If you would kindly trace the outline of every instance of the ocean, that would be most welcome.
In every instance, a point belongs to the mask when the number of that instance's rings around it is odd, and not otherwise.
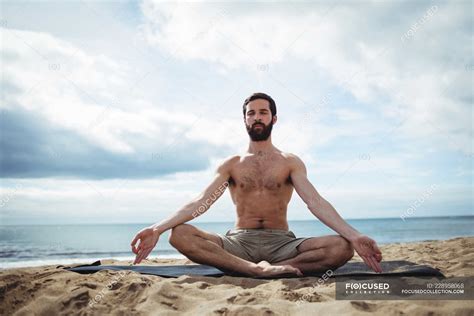
[[[76,263],[89,263],[101,259],[131,260],[134,256],[130,249],[130,243],[137,231],[151,224],[80,224],[76,225],[44,225],[0,226],[0,269],[19,267]],[[376,240],[379,244],[407,242],[430,240],[441,240],[457,237],[474,235],[474,216],[408,218],[404,221],[399,218],[371,219],[353,219],[347,221],[358,230]],[[316,219],[303,221],[289,221],[290,230],[298,237],[320,236],[335,233]],[[157,246],[151,254],[150,258],[185,258],[168,243],[169,230],[161,236]],[[206,223],[190,222],[194,225],[204,230],[223,234],[233,227],[233,222],[220,222]]]

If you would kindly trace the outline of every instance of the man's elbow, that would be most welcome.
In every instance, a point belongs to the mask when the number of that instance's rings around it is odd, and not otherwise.
[[[193,210],[191,214],[193,218],[195,218],[201,215],[207,211],[208,207],[207,208],[205,204],[201,204]]]
[[[307,204],[307,208],[311,211],[314,212],[321,208],[322,203],[323,201],[322,197],[316,197],[311,199],[305,204]]]
[[[317,213],[320,208],[319,205],[318,205],[314,203],[312,204],[307,204],[307,208],[313,213]]]
[[[192,216],[194,218],[201,215],[207,211],[217,199],[217,197],[213,196],[211,196],[206,198],[204,197],[196,201],[193,206]]]

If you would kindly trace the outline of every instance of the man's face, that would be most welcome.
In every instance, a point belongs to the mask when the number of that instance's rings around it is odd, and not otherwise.
[[[245,122],[247,131],[252,141],[263,141],[268,139],[271,134],[272,128],[275,121],[276,123],[276,115],[272,120],[272,115],[269,106],[269,101],[262,99],[257,99],[248,103],[246,107]]]

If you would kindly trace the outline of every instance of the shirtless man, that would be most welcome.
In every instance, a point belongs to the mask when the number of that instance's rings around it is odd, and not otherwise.
[[[132,250],[136,255],[134,264],[138,264],[148,256],[157,243],[161,234],[172,228],[169,241],[177,250],[194,262],[214,266],[226,272],[235,272],[250,276],[271,276],[285,274],[295,274],[300,276],[312,272],[323,272],[340,267],[352,258],[355,250],[369,267],[377,272],[381,272],[382,255],[375,241],[360,233],[343,220],[331,204],[321,196],[307,178],[305,165],[296,155],[283,152],[272,145],[271,132],[273,126],[277,121],[275,101],[269,96],[262,93],[255,93],[245,100],[243,107],[244,120],[250,139],[248,150],[245,154],[227,158],[217,169],[215,178],[201,194],[165,220],[146,228],[137,233],[131,244]],[[205,212],[222,194],[228,186],[232,199],[236,207],[237,217],[235,228],[224,235],[204,231],[186,223]],[[319,237],[298,238],[289,230],[287,220],[287,207],[294,189],[306,204],[309,210],[320,220],[339,234]]]

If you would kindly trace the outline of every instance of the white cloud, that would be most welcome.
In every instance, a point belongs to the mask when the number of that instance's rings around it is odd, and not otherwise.
[[[353,110],[347,109],[338,109],[334,111],[338,119],[344,121],[355,121],[360,120],[364,118],[364,116],[361,112]]]
[[[135,135],[160,141],[166,145],[167,140],[180,137],[184,131],[192,127],[198,117],[186,111],[180,110],[172,110],[167,106],[153,103],[146,99],[134,99],[126,94],[130,85],[127,81],[128,66],[119,64],[105,56],[88,55],[85,51],[47,33],[3,29],[0,29],[6,40],[2,46],[2,56],[6,56],[7,62],[2,65],[2,74],[6,83],[15,88],[5,91],[1,107],[5,109],[23,108],[37,115],[39,119],[44,119],[54,126],[75,132],[91,142],[107,150],[118,153],[133,153],[137,150],[136,145],[124,136]]]
[[[469,26],[470,16],[469,4],[464,2],[403,4],[373,3],[362,6],[339,1],[333,8],[319,4],[257,4],[249,6],[230,4],[191,3],[165,4],[159,1],[144,0],[142,4],[142,11],[147,19],[142,29],[149,42],[178,58],[186,60],[203,60],[231,68],[244,67],[253,72],[258,65],[283,64],[291,57],[306,61],[309,70],[326,72],[333,82],[345,88],[360,101],[374,106],[387,118],[405,121],[399,132],[408,140],[416,140],[419,136],[440,139],[435,145],[471,153],[472,117],[471,113],[472,91],[472,75],[464,68],[473,52],[468,43],[473,41]],[[427,121],[457,140],[456,145],[439,137],[439,133],[427,126]],[[419,23],[415,34],[407,38],[406,33],[415,23]],[[434,4],[438,8],[426,19],[422,19]],[[347,112],[338,112],[342,119],[347,118]]]

